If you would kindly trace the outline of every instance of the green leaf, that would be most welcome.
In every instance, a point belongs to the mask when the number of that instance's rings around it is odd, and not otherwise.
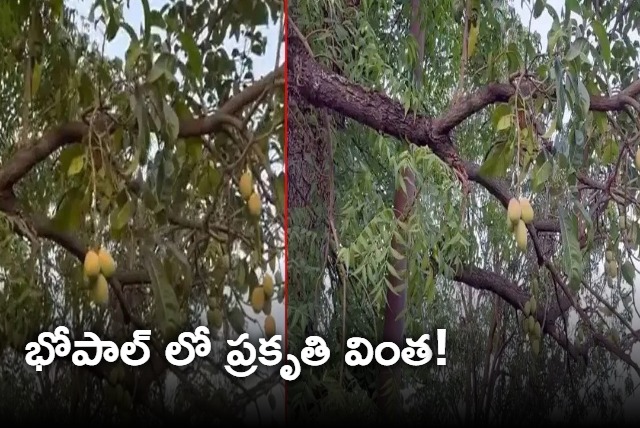
[[[160,61],[160,58],[158,58],[147,75],[147,80],[149,84],[154,82],[164,75],[167,70],[164,61]]]
[[[219,184],[221,180],[221,175],[219,171],[211,165],[207,165],[201,172],[199,177],[198,184],[198,192],[199,196],[205,198],[209,196],[216,188]]]
[[[167,277],[166,272],[157,256],[147,249],[144,255],[144,264],[151,280],[151,286],[155,304],[154,311],[158,325],[163,332],[168,335],[179,327],[180,321],[180,317],[179,306],[176,295]]]
[[[499,177],[505,174],[511,163],[513,154],[510,146],[505,142],[501,142],[494,145],[486,159],[483,163],[480,169],[480,174],[487,177]]]
[[[493,52],[489,52],[488,55],[487,60],[486,81],[494,81],[495,79],[495,67],[493,55]]]
[[[560,221],[562,245],[562,258],[564,270],[567,274],[569,278],[569,287],[575,291],[579,288],[582,277],[583,267],[582,253],[580,249],[580,245],[577,236],[577,228],[575,222],[575,216],[561,207],[560,210]]]
[[[536,19],[540,17],[546,5],[546,0],[536,0],[535,4],[534,5],[533,15],[534,19]]]
[[[554,29],[556,30],[551,30],[550,34],[548,38],[548,44],[547,49],[550,55],[551,54],[552,54],[559,40],[564,36],[564,32],[559,28]]]
[[[493,125],[497,128],[499,124],[501,119],[506,116],[510,116],[511,114],[511,106],[507,104],[500,104],[498,105],[497,105],[492,114],[491,120]]]
[[[511,126],[512,121],[511,119],[511,115],[504,115],[506,116],[502,116],[498,122],[496,129],[499,131],[507,129]]]
[[[558,131],[563,122],[565,103],[565,92],[563,83],[564,75],[562,65],[558,57],[556,57],[554,61],[554,69],[556,84],[556,94],[557,100],[555,121]]]
[[[149,18],[149,26],[152,27],[158,27],[162,29],[166,29],[167,26],[165,21],[164,20],[162,13],[156,10],[152,10],[150,13]],[[145,20],[145,24],[146,26],[146,22]]]
[[[116,36],[119,29],[119,22],[116,17],[111,17],[108,22],[106,31],[106,35],[107,41],[112,42],[115,37]]]
[[[71,189],[64,196],[56,211],[55,215],[52,222],[55,229],[62,231],[78,230],[82,224],[83,217],[85,212],[82,195],[77,189]]]
[[[611,51],[610,42],[605,28],[602,23],[597,20],[593,20],[592,25],[593,30],[596,35],[598,39],[599,45],[599,50],[606,65],[609,66],[611,61]]]
[[[433,272],[429,269],[426,287],[426,297],[427,303],[431,303],[434,301],[436,293],[436,284],[434,279]]]
[[[94,84],[89,76],[86,72],[82,72],[80,77],[80,81],[78,90],[80,97],[80,102],[84,105],[89,105],[93,103],[94,96],[93,91]]]
[[[190,288],[193,282],[193,278],[191,264],[184,252],[171,240],[166,240],[163,244],[169,250],[182,266],[185,277],[184,284],[187,288]]]
[[[142,47],[140,43],[136,41],[132,41],[129,48],[126,53],[125,70],[127,72],[131,72],[136,64],[143,51]]]
[[[67,147],[62,150],[58,159],[59,167],[64,174],[68,174],[68,171],[74,159],[79,156],[83,156],[85,151],[85,147],[81,144],[74,144]]]
[[[178,117],[173,108],[169,104],[166,100],[163,100],[163,112],[167,133],[171,139],[171,141],[176,141],[178,137],[179,133],[179,126],[180,126]]]
[[[143,160],[146,159],[148,149],[150,142],[148,120],[148,114],[145,108],[144,100],[140,94],[136,92],[135,96],[132,94],[129,98],[131,109],[135,112],[138,130],[136,142],[136,146],[140,149],[140,154]]]
[[[143,9],[144,23],[144,33],[143,38],[145,46],[149,43],[151,35],[151,29],[152,25],[151,18],[151,14],[148,0],[142,0]]]
[[[583,37],[579,37],[572,43],[567,54],[565,58],[567,61],[571,61],[575,59],[582,54],[585,53],[588,45],[588,41]]]
[[[187,65],[190,71],[198,78],[202,78],[202,68],[203,64],[202,57],[200,50],[194,40],[191,34],[187,32],[183,32],[179,35],[179,39],[181,43],[183,48],[187,54],[188,59],[187,61]]]
[[[84,154],[80,154],[82,155],[77,156],[72,160],[68,169],[68,175],[71,176],[75,175],[82,171],[84,164]]]
[[[402,280],[402,278],[395,268],[391,263],[387,263],[387,268],[390,274],[397,279]]]
[[[124,203],[114,216],[112,220],[112,226],[114,230],[119,230],[123,228],[127,225],[129,221],[132,217],[134,212],[134,203],[132,200],[128,200],[128,201]]]
[[[633,265],[630,261],[627,260],[622,266],[621,269],[622,276],[625,281],[631,286],[633,287],[634,285],[635,273],[636,273],[635,269]]]
[[[586,87],[583,82],[580,79],[578,82],[578,89],[581,103],[582,113],[585,117],[588,112],[590,107],[590,96]]]
[[[578,14],[580,14],[581,10],[581,8],[577,0],[566,0],[565,4],[565,8],[566,12],[564,13],[570,14],[570,12],[574,12]]]
[[[535,172],[532,182],[532,186],[534,189],[538,189],[548,180],[551,175],[552,171],[552,166],[551,162],[547,161],[539,167]]]
[[[393,258],[397,260],[403,260],[404,258],[404,256],[394,248],[392,247],[390,247],[390,252]]]

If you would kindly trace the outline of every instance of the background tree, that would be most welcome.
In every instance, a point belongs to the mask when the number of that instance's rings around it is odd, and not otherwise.
[[[274,71],[260,79],[254,79],[253,59],[265,54],[265,44],[281,42],[264,36],[264,25],[281,25],[283,5],[277,1],[235,2],[167,1],[154,10],[147,0],[141,2],[144,15],[140,32],[126,18],[124,1],[99,0],[92,4],[88,25],[104,31],[104,39],[96,43],[68,2],[24,0],[0,3],[0,99],[0,209],[1,213],[0,282],[0,412],[8,418],[77,421],[170,420],[172,416],[190,421],[241,420],[246,409],[279,383],[278,372],[262,372],[248,382],[233,378],[223,370],[226,341],[247,330],[262,335],[262,326],[272,307],[271,299],[282,302],[284,295],[282,281],[284,181],[283,171],[283,56],[273,57]],[[133,330],[152,329],[152,356],[149,363],[135,370],[118,363],[74,368],[70,360],[56,361],[39,373],[24,364],[26,343],[64,324],[78,340],[86,330],[120,344],[131,339]],[[205,323],[212,332],[212,355],[180,369],[166,363],[164,346],[179,333]],[[97,298],[96,285],[82,274],[86,251],[101,247],[111,252],[118,269],[109,280],[107,300]],[[120,32],[126,32],[131,40],[124,59],[106,57],[103,46]],[[248,297],[269,276],[275,281],[274,292],[262,307],[252,310]],[[244,172],[251,171],[253,198],[243,197],[237,187]],[[222,43],[228,36],[244,41],[245,49],[226,50]],[[277,319],[277,328],[281,332],[285,320]]]
[[[630,352],[638,338],[635,277],[637,253],[637,167],[639,95],[637,33],[640,5],[628,1],[562,3],[540,0],[525,2],[534,18],[548,13],[553,23],[543,51],[540,36],[531,32],[510,3],[485,1],[423,2],[417,14],[408,2],[374,1],[315,2],[291,1],[288,34],[289,123],[288,127],[289,197],[311,187],[301,176],[327,190],[330,211],[318,217],[316,200],[310,197],[290,205],[288,333],[294,349],[309,332],[307,319],[330,342],[334,363],[302,373],[304,380],[288,387],[292,416],[375,418],[376,399],[384,393],[402,395],[405,413],[417,421],[514,423],[620,417],[624,403],[638,382],[639,369]],[[403,282],[408,297],[403,312],[407,338],[447,328],[447,366],[402,367],[400,386],[395,392],[376,381],[379,367],[351,369],[343,364],[345,337],[366,336],[378,342],[392,311],[387,304],[390,290],[403,291]],[[394,192],[407,192],[402,173],[413,170],[418,195],[410,215],[396,220],[393,209]],[[506,219],[510,199],[527,198],[534,210],[534,219],[517,227]],[[410,19],[421,16],[425,42],[410,34]],[[333,168],[325,177],[314,171],[319,151]],[[421,82],[412,83],[411,72],[418,64],[423,70]],[[309,254],[312,235],[324,253]],[[407,260],[407,271],[397,270],[397,260]],[[391,244],[393,239],[405,244],[402,252]]]

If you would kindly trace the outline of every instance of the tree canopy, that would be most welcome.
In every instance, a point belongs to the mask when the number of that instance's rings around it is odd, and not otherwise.
[[[265,57],[267,46],[282,45],[283,3],[275,0],[245,2],[196,0],[142,1],[140,24],[133,22],[124,0],[98,0],[89,3],[90,15],[84,18],[73,8],[74,2],[34,0],[0,2],[0,324],[0,413],[10,418],[76,421],[167,421],[174,417],[189,421],[242,420],[247,408],[260,399],[276,406],[271,391],[279,382],[277,373],[261,372],[249,383],[234,378],[224,370],[226,340],[245,332],[263,335],[263,324],[284,297],[282,264],[284,253],[284,96],[283,53]],[[74,367],[69,358],[54,362],[39,373],[24,364],[26,343],[61,325],[69,327],[73,341],[88,330],[119,345],[132,339],[133,330],[152,330],[150,363],[132,369],[119,363]],[[213,352],[185,367],[169,366],[164,355],[165,345],[180,333],[204,324],[212,330]],[[84,268],[85,255],[103,248],[116,261],[114,275],[95,276]],[[107,57],[104,44],[125,33],[129,40],[124,57]],[[275,283],[264,304],[252,311],[249,295],[270,279]],[[272,71],[262,76],[255,75],[257,61],[267,61]],[[244,173],[251,177],[243,192],[239,189]],[[229,38],[241,47],[227,48]],[[285,320],[275,320],[279,332]]]
[[[523,0],[517,7],[508,1],[452,0],[434,2],[374,0],[311,1],[291,0],[288,21],[288,156],[289,240],[288,335],[294,350],[310,332],[324,335],[332,350],[334,363],[303,372],[303,381],[289,387],[291,415],[315,419],[353,416],[363,423],[369,414],[410,418],[420,422],[520,423],[619,417],[640,380],[640,366],[630,352],[640,337],[637,324],[638,197],[640,90],[638,63],[640,4],[631,0],[579,1]],[[403,365],[390,374],[379,367],[351,368],[343,364],[346,338],[357,336],[399,342],[447,328],[446,367],[431,365],[415,368]],[[548,34],[535,34],[532,22],[545,15],[552,24]]]

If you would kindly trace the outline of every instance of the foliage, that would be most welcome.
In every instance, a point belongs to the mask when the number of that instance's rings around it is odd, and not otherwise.
[[[265,314],[247,313],[249,293],[269,274],[276,278],[276,299],[283,300],[283,280],[279,265],[283,255],[284,176],[281,168],[284,148],[282,58],[265,58],[277,68],[260,79],[254,77],[254,63],[266,53],[266,44],[280,44],[264,35],[265,26],[279,26],[283,5],[276,1],[252,2],[166,1],[158,10],[142,0],[142,28],[137,32],[123,1],[96,0],[86,23],[65,1],[21,1],[1,3],[0,124],[1,235],[0,342],[2,355],[1,412],[7,415],[47,414],[47,420],[72,417],[78,420],[184,417],[187,413],[192,421],[242,417],[247,405],[265,394],[278,382],[275,375],[263,372],[251,385],[239,385],[222,370],[223,340],[243,332],[255,323],[261,324]],[[114,363],[76,369],[67,361],[56,362],[39,375],[23,364],[25,343],[60,325],[68,326],[76,338],[85,330],[119,343],[130,340],[133,329],[152,329],[152,363],[124,373]],[[215,307],[223,311],[225,322],[220,330],[211,326],[214,349],[211,356],[184,369],[167,365],[163,347],[180,332],[206,323]],[[117,270],[109,282],[110,298],[107,306],[91,302],[81,264],[88,249],[105,247],[116,260]],[[251,216],[236,187],[242,173],[250,169],[263,207],[260,217]],[[107,58],[103,47],[119,33],[128,34],[129,44],[124,58]],[[228,36],[244,43],[244,48],[225,48]],[[96,41],[91,30],[104,31]]]
[[[380,339],[391,260],[406,256],[409,261],[406,336],[413,337],[447,328],[447,367],[402,368],[406,412],[417,421],[518,423],[550,421],[553,414],[564,420],[620,416],[623,402],[637,383],[629,369],[639,372],[629,353],[637,334],[629,328],[636,312],[634,281],[638,255],[636,182],[637,116],[640,110],[637,45],[628,32],[639,24],[640,10],[635,2],[567,2],[564,12],[545,0],[522,2],[536,18],[545,12],[554,20],[549,34],[534,35],[507,2],[473,1],[456,1],[432,2],[422,7],[426,44],[421,89],[411,82],[418,47],[409,34],[410,2],[377,1],[315,2],[300,0],[291,3],[292,19],[314,56],[301,47],[289,57],[291,90],[318,109],[327,108],[348,119],[331,129],[336,205],[335,222],[339,241],[333,262],[307,270],[304,288],[316,288],[319,274],[326,278],[325,293],[311,303],[290,299],[288,327],[292,338],[299,341],[304,330],[299,312],[309,312],[332,347],[334,365],[304,373],[308,380],[290,388],[291,406],[310,406],[313,399],[323,398],[313,409],[333,419],[338,412],[353,414],[352,400],[364,400],[373,405],[377,392],[375,369],[341,368],[343,337],[360,336]],[[506,224],[506,207],[511,197],[530,199],[536,216],[529,228],[528,251],[520,252]],[[414,169],[419,196],[411,217],[398,223],[390,212],[403,166]],[[544,331],[540,353],[536,356],[522,327],[524,303],[533,295],[538,303],[537,319]],[[304,231],[289,228],[289,266],[305,266],[304,254],[295,246]],[[470,27],[478,25],[476,46],[468,62],[463,57],[467,16]],[[612,249],[620,268],[613,278],[602,274],[606,249]],[[392,254],[391,237],[399,236],[409,244],[407,254]],[[621,231],[618,216],[624,214],[630,226]],[[327,73],[317,79],[316,64],[321,64]],[[469,179],[467,195],[458,177]],[[345,284],[339,273],[341,267],[349,273]],[[314,382],[324,382],[327,387],[313,389]],[[394,115],[401,105],[406,116]],[[290,138],[289,147],[300,143]]]

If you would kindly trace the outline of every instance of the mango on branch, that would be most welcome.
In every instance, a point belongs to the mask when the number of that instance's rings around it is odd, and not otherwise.
[[[94,302],[99,305],[103,305],[107,303],[109,299],[109,290],[108,283],[105,277],[100,273],[97,279],[91,290],[91,297]]]
[[[110,278],[115,272],[116,268],[115,263],[112,257],[109,252],[105,248],[101,248],[98,253],[100,269],[102,273],[106,278]]]
[[[253,192],[253,181],[252,176],[250,171],[246,171],[241,177],[239,183],[239,190],[241,195],[244,200],[248,200]]]
[[[250,214],[255,217],[259,217],[261,213],[262,209],[262,203],[260,198],[258,194],[254,192],[255,193],[252,193],[248,200],[248,206]]]
[[[100,260],[98,254],[92,250],[88,250],[85,256],[84,263],[84,273],[89,279],[96,278],[100,272]]]
[[[528,199],[526,198],[520,198],[520,201],[519,201],[521,209],[521,218],[524,222],[525,224],[529,224],[533,221],[534,217],[534,213],[531,205]]]
[[[521,206],[518,200],[514,198],[511,198],[508,204],[507,212],[508,218],[513,224],[517,224],[521,218],[522,212]]]
[[[252,307],[255,313],[261,312],[264,306],[265,300],[265,295],[264,291],[261,287],[257,287],[253,289],[251,294],[250,301]]]
[[[268,274],[266,274],[263,280],[263,282],[262,286],[266,297],[270,299],[273,296],[274,292],[274,282],[272,277]]]
[[[276,332],[276,326],[275,319],[272,315],[268,315],[265,319],[264,324],[265,336],[266,334],[267,338],[271,338]]]

